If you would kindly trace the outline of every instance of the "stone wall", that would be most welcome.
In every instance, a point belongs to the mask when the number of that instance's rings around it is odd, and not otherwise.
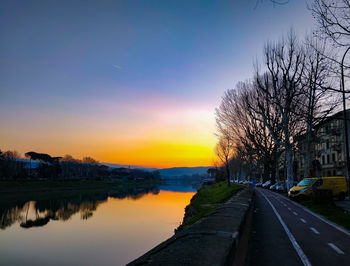
[[[252,202],[253,188],[248,186],[240,191],[226,202],[220,205],[214,212],[198,221],[186,230],[177,233],[172,237],[157,246],[137,259],[128,264],[128,266],[153,265],[171,266],[190,265],[212,266],[217,265],[238,265],[244,262],[247,243],[244,236],[249,232],[249,217],[251,217],[253,201]]]

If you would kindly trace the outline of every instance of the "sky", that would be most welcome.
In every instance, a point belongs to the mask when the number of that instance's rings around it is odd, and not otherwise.
[[[264,44],[268,41],[276,41],[292,27],[301,38],[314,27],[314,22],[304,0],[291,0],[287,5],[274,5],[267,0],[248,0],[212,1],[179,0],[175,1],[134,1],[47,0],[33,1],[2,0],[0,7],[0,150],[16,150],[23,154],[29,151],[47,153],[53,156],[62,156],[69,154],[76,158],[90,156],[101,162],[162,168],[180,166],[209,166],[216,162],[214,148],[216,143],[214,110],[219,104],[224,91],[235,87],[235,83],[251,78],[254,72],[253,63],[260,59]]]

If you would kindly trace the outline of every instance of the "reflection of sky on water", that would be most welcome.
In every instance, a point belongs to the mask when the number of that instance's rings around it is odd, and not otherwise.
[[[194,193],[177,192],[162,190],[146,194],[141,197],[130,197],[120,198],[108,197],[104,200],[93,201],[89,203],[86,198],[83,202],[63,200],[59,203],[52,201],[41,203],[40,209],[34,206],[40,202],[25,203],[20,207],[13,207],[10,213],[15,220],[12,224],[0,231],[0,264],[7,265],[123,265],[137,257],[172,235],[174,228],[178,226],[182,220],[185,207],[189,202]],[[19,226],[27,220],[34,221],[38,218],[47,217],[49,213],[53,218],[43,226],[34,226],[27,228]],[[87,211],[93,213],[86,218],[82,214]],[[53,209],[47,208],[50,204],[57,207]]]

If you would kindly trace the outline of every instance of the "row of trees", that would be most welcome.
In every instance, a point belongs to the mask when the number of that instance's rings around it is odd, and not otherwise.
[[[2,152],[0,149],[0,179],[5,179],[9,180],[14,179],[35,178],[54,179],[71,179],[78,178],[101,179],[111,178],[124,179],[159,179],[160,177],[159,172],[146,172],[138,169],[118,168],[110,169],[108,166],[101,164],[96,160],[90,157],[85,157],[81,160],[73,158],[70,154],[63,157],[53,157],[48,154],[33,152],[29,152],[25,154],[25,158],[29,159],[29,163],[22,159],[19,153],[15,151],[10,151]]]
[[[305,151],[302,155],[305,159],[304,176],[310,176],[313,164],[310,152],[316,136],[317,124],[321,122],[332,113],[340,107],[339,88],[341,62],[338,55],[345,47],[350,47],[350,2],[346,0],[331,1],[325,0],[315,0],[311,9],[319,24],[320,28],[315,34],[300,41],[292,30],[279,41],[267,43],[263,50],[263,64],[255,66],[255,75],[249,80],[238,83],[235,89],[231,89],[225,92],[220,105],[216,110],[216,121],[219,138],[216,151],[226,171],[227,178],[231,175],[230,170],[238,169],[232,166],[235,162],[240,161],[239,168],[244,167],[248,169],[262,169],[263,180],[270,179],[274,182],[278,173],[280,155],[284,156],[284,166],[288,187],[292,186],[295,172],[295,166],[294,157],[297,140],[302,137],[306,144]],[[350,67],[345,66],[345,75]]]

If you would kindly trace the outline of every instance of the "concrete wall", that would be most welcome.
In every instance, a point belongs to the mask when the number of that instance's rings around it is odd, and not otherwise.
[[[241,265],[244,261],[247,248],[247,236],[250,232],[247,229],[252,212],[253,206],[252,196],[253,190],[252,186],[248,186],[239,192],[225,203],[221,204],[214,212],[198,221],[189,228],[176,234],[137,259],[128,264],[128,266],[153,265],[165,265],[169,266],[182,265],[199,265],[203,266],[228,265]]]

